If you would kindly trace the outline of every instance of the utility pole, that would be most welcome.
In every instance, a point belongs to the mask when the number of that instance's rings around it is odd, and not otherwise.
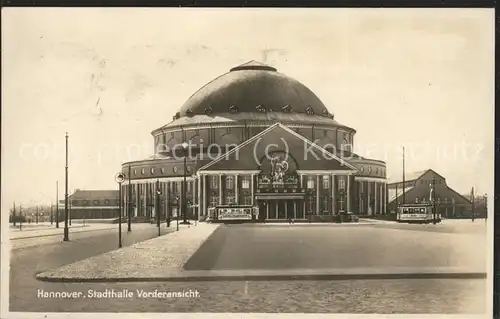
[[[64,236],[63,241],[69,241],[69,237],[68,218],[68,134],[67,131],[65,137],[66,149],[66,153],[65,178],[65,204],[64,219],[65,217],[64,226]]]
[[[36,224],[38,224],[38,221],[39,217],[38,219],[39,213],[39,207],[37,204],[36,209]]]
[[[52,226],[53,224],[53,205],[51,201],[50,208],[50,222]]]

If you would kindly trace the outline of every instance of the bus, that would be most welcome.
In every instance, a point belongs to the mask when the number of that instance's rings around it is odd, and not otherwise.
[[[441,222],[441,217],[440,213],[436,210],[435,216],[433,213],[433,205],[428,203],[424,203],[420,204],[405,204],[398,207],[397,214],[397,222],[402,223],[414,223],[427,224],[436,222],[437,223]]]

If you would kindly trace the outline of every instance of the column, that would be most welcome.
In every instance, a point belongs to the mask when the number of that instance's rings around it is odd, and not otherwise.
[[[363,208],[362,201],[363,185],[363,181],[358,181],[358,214],[361,215],[362,213]]]
[[[144,212],[143,216],[146,217],[148,216],[148,206],[147,208],[148,200],[148,193],[149,191],[148,186],[149,184],[147,182],[143,184],[144,190]]]
[[[332,215],[336,215],[336,200],[335,196],[336,188],[336,179],[334,174],[332,174],[331,177],[331,192],[332,210]]]
[[[270,219],[269,218],[269,209],[270,201],[266,201],[266,220]]]
[[[170,196],[169,192],[170,192],[169,186],[169,182],[167,181],[164,183],[165,187],[164,185],[165,196],[164,194],[165,202],[164,207],[163,207],[165,219],[169,216],[169,200]]]
[[[239,193],[238,178],[238,174],[235,174],[234,177],[234,185],[233,185],[235,189],[235,201],[236,205],[239,205]]]
[[[222,174],[219,174],[219,205],[222,205],[223,201],[222,193],[223,193],[222,176]]]
[[[208,214],[208,209],[207,211],[208,203],[208,189],[207,184],[208,176],[204,175],[200,175],[202,176],[203,186],[202,184],[203,194],[203,210],[204,216],[207,216]]]
[[[251,204],[253,207],[254,203],[254,182],[255,174],[251,174],[250,184],[251,192]]]
[[[300,180],[301,186],[303,190],[307,190],[307,185],[304,185],[303,181],[304,179],[304,175],[301,174],[300,176]],[[307,213],[306,208],[306,204],[307,198],[304,197],[303,204],[303,210],[304,218],[305,218]]]
[[[135,202],[134,213],[134,217],[136,217],[138,216],[139,202],[139,183],[135,184],[136,191],[135,192]]]
[[[347,201],[346,210],[347,212],[351,212],[351,184],[350,179],[351,181],[351,175],[347,175],[347,181],[346,185],[347,189]]]
[[[374,196],[375,202],[374,215],[378,213],[379,213],[378,206],[378,183],[376,182],[374,182]]]
[[[293,201],[294,205],[294,221],[297,217],[297,213],[296,215],[297,211],[297,204],[296,200]]]
[[[370,181],[367,181],[367,214],[371,216],[373,214],[373,210],[371,210],[371,188]]]
[[[197,194],[198,214],[198,220],[200,220],[200,218],[202,215],[202,193],[201,188],[202,176],[198,175],[197,184]]]
[[[316,211],[315,215],[319,215],[320,213],[320,175],[317,175],[316,188]]]
[[[387,206],[388,196],[387,187],[387,183],[385,180],[384,185],[384,212],[386,215],[387,211]]]

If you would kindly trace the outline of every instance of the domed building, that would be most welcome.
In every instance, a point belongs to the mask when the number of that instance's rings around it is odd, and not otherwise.
[[[262,221],[295,219],[295,220],[330,221],[337,215],[347,211],[362,215],[382,214],[387,210],[386,166],[383,161],[365,158],[351,152],[356,130],[340,123],[320,99],[309,89],[298,81],[279,72],[271,66],[252,61],[236,67],[205,85],[192,95],[174,116],[171,122],[152,131],[155,148],[154,156],[147,159],[122,164],[125,215],[140,218],[154,218],[158,212],[161,219],[178,216],[202,219],[209,217],[216,220],[243,219]]]

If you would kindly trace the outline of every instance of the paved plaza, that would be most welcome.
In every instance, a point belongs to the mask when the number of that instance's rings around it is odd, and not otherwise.
[[[178,312],[278,312],[401,313],[483,313],[485,308],[484,292],[487,286],[484,276],[454,277],[453,272],[459,267],[461,273],[478,274],[484,272],[487,247],[485,243],[486,224],[464,225],[445,223],[438,225],[404,225],[392,223],[329,224],[309,226],[280,224],[260,225],[256,224],[226,225],[201,223],[196,226],[182,226],[180,231],[165,231],[166,236],[156,237],[153,225],[126,235],[124,248],[116,250],[114,233],[91,232],[80,235],[89,237],[62,244],[51,244],[14,250],[11,262],[11,311],[84,311],[106,312],[111,305],[125,311]],[[197,290],[198,298],[141,298],[136,294],[134,298],[88,299],[44,299],[36,296],[39,289],[48,292],[68,291],[85,293],[90,290],[171,291]],[[292,281],[282,274],[305,271],[314,274],[334,271],[338,273],[366,275],[357,279],[313,280],[315,276]],[[399,278],[374,279],[367,275],[383,271],[403,273]],[[439,277],[414,279],[403,275],[413,273],[441,273]],[[228,274],[246,274],[248,280],[229,279]],[[35,275],[51,280],[64,278],[69,282],[50,282],[35,279]],[[160,282],[177,274],[182,276],[171,282]],[[119,282],[124,278],[136,278],[138,282]],[[258,279],[259,274],[266,274],[271,280]],[[90,282],[96,278],[107,282]]]

